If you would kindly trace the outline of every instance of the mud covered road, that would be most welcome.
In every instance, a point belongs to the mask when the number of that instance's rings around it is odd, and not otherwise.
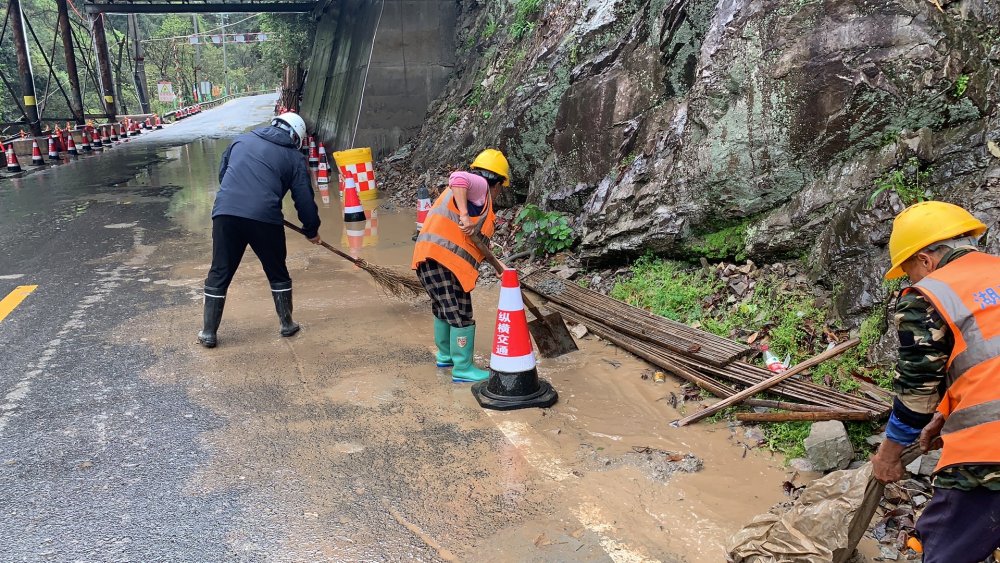
[[[3,561],[610,561],[721,562],[725,540],[755,515],[784,499],[780,485],[788,476],[779,458],[740,446],[744,430],[709,424],[674,430],[666,424],[680,415],[666,399],[679,387],[640,378],[647,365],[594,338],[583,339],[580,352],[540,363],[540,373],[555,384],[561,399],[552,409],[501,413],[480,410],[466,385],[457,385],[433,364],[429,303],[401,303],[381,296],[364,274],[342,259],[289,233],[289,267],[295,283],[295,317],[304,330],[292,339],[281,339],[266,279],[250,253],[231,287],[216,350],[202,349],[195,341],[201,318],[201,286],[210,261],[210,220],[219,158],[231,136],[269,118],[273,96],[239,99],[104,153],[0,182],[0,298],[20,286],[38,285],[0,324],[0,548]],[[376,263],[405,268],[412,248],[413,210],[372,209],[361,254]],[[496,286],[475,291],[480,354],[491,339]],[[337,199],[325,204],[317,193],[324,222],[320,236],[338,246],[347,246]]]

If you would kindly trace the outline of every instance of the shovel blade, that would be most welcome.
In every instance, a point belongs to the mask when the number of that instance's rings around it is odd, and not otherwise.
[[[560,356],[578,349],[559,312],[553,312],[545,315],[542,319],[534,319],[528,323],[529,331],[533,337],[538,348],[540,355],[545,358],[552,358]]]

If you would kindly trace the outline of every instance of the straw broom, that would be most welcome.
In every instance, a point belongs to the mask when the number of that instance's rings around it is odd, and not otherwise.
[[[370,263],[363,259],[354,258],[323,241],[321,245],[337,255],[349,261],[369,274],[380,288],[390,295],[401,299],[423,295],[426,291],[414,275],[407,275],[385,267]],[[285,220],[284,225],[293,231],[304,234],[301,228]]]

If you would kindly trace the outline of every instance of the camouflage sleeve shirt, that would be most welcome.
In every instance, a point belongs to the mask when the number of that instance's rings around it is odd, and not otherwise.
[[[948,358],[954,345],[954,338],[947,324],[931,303],[916,291],[899,297],[895,310],[895,320],[900,341],[899,354],[893,385],[896,394],[891,417],[886,429],[888,439],[907,445],[916,440],[921,430],[931,419],[943,395]],[[978,486],[1000,491],[1000,465],[966,465],[946,469],[935,475],[935,487],[969,490]],[[953,250],[942,259],[940,267],[973,250],[970,246]]]

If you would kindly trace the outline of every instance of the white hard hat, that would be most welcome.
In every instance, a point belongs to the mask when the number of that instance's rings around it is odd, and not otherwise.
[[[290,128],[289,133],[298,148],[301,148],[306,138],[307,131],[305,122],[297,113],[291,112],[285,112],[275,117],[270,124],[274,125],[285,124]]]

